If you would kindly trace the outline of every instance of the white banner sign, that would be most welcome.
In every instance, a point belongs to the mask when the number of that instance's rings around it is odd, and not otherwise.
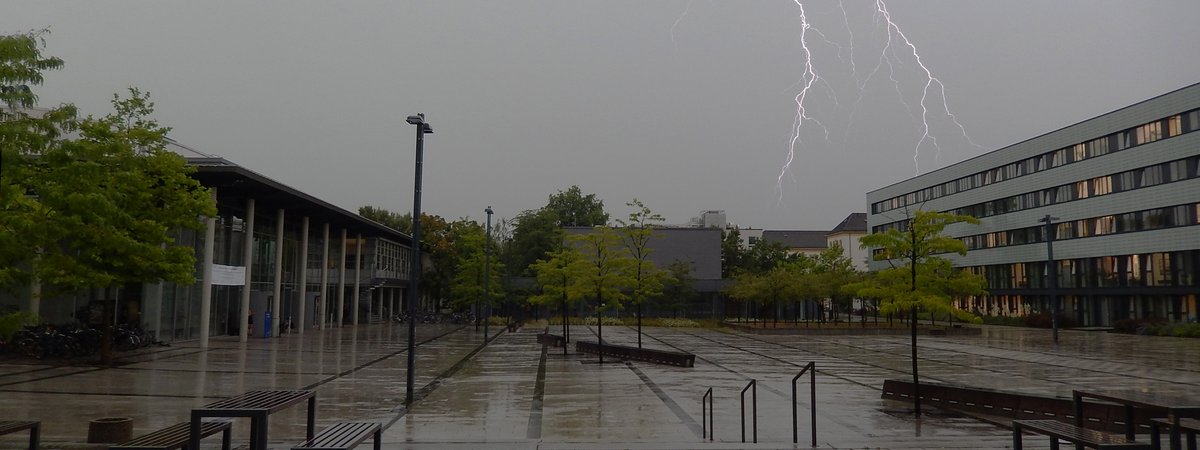
[[[246,268],[243,266],[232,266],[212,264],[212,285],[218,285],[241,286],[245,285],[245,280]]]

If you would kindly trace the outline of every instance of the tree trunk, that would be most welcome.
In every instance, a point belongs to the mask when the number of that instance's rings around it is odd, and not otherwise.
[[[910,320],[911,324],[911,350],[913,381],[913,395],[916,417],[920,417],[921,413],[921,409],[920,388],[918,372],[917,347],[917,307],[914,305],[911,309],[911,316]]]
[[[638,340],[638,347],[642,349],[642,304],[639,302],[637,306],[637,318]]]

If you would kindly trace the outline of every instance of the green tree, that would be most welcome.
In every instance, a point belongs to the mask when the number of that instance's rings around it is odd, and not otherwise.
[[[402,233],[411,234],[412,228],[411,213],[401,214],[380,207],[376,207],[367,205],[359,207],[358,214],[362,217],[374,221]]]
[[[861,277],[861,273],[854,268],[853,263],[849,258],[845,257],[840,243],[835,242],[830,247],[811,258],[812,266],[812,285],[817,291],[817,297],[830,299],[834,307],[834,319],[838,320],[838,314],[849,310],[853,302],[854,292],[848,292],[842,289],[843,287],[857,282]]]
[[[582,291],[576,277],[588,269],[587,264],[578,248],[574,246],[566,246],[546,255],[546,259],[536,261],[531,267],[541,288],[541,293],[529,297],[529,302],[536,305],[552,305],[557,301],[561,307],[563,333],[564,339],[569,343],[569,331],[568,306],[574,304],[582,298]],[[564,355],[567,350],[564,345]]]
[[[576,286],[584,297],[593,300],[597,317],[599,343],[603,346],[602,331],[602,315],[604,311],[621,309],[628,296],[626,290],[634,284],[629,274],[633,262],[622,245],[619,235],[610,227],[595,227],[592,232],[570,236],[570,240],[584,256],[586,263],[576,266],[575,276]]]
[[[756,317],[761,320],[764,316],[763,312],[769,309],[773,311],[772,316],[777,326],[778,320],[778,307],[783,301],[797,298],[804,295],[804,267],[799,262],[793,262],[778,265],[762,273],[742,272],[735,276],[734,281],[728,289],[728,294],[733,298],[756,306]]]
[[[469,222],[456,237],[456,257],[458,258],[449,291],[451,306],[457,309],[463,309],[478,305],[495,306],[495,299],[503,297],[503,289],[502,276],[504,272],[504,265],[498,259],[496,254],[492,254],[490,264],[486,260],[487,254],[485,246],[487,238],[485,231],[473,222]],[[477,317],[482,316],[482,311],[476,311]],[[488,292],[484,292],[486,283]],[[490,277],[485,284],[485,277]]]
[[[636,308],[638,339],[638,347],[642,348],[642,335],[641,331],[643,304],[650,299],[661,296],[666,272],[656,267],[649,257],[653,250],[648,246],[654,235],[654,228],[665,221],[661,215],[653,212],[636,198],[626,205],[633,208],[627,221],[618,219],[618,224],[622,227],[620,236],[632,261],[631,268],[632,288],[631,299]]]
[[[739,230],[735,229],[722,230],[721,245],[722,278],[732,278],[742,266],[745,250],[741,247]]]
[[[562,231],[558,225],[559,221],[557,213],[547,207],[539,209],[523,211],[513,219],[514,223],[511,239],[511,245],[507,246],[506,255],[511,262],[513,273],[518,275],[533,276],[531,265],[562,247],[563,237]]]
[[[581,226],[602,226],[608,223],[609,216],[604,210],[603,201],[598,199],[595,194],[583,195],[579,186],[573,185],[565,191],[560,190],[557,194],[551,195],[545,209],[552,211],[557,215],[560,227]]]
[[[788,253],[787,248],[782,243],[759,240],[742,256],[742,260],[739,269],[753,273],[764,273],[776,267],[781,265],[798,261],[799,256]]]
[[[694,279],[692,275],[693,265],[691,261],[676,260],[667,266],[667,275],[664,279],[660,307],[672,310],[672,317],[678,317],[679,309],[688,305],[696,298],[696,292],[693,283]]]
[[[76,109],[70,104],[47,110],[30,110],[37,105],[37,95],[32,88],[43,84],[43,72],[62,68],[64,62],[59,58],[42,55],[47,30],[0,36],[0,141],[0,244],[0,288],[15,293],[17,289],[38,284],[35,275],[41,266],[42,244],[55,243],[46,227],[45,215],[49,213],[40,203],[30,184],[37,180],[39,166],[33,162],[49,148],[59,143],[60,136],[77,128]]]
[[[981,294],[984,290],[984,283],[981,277],[965,277],[947,269],[949,261],[935,255],[953,253],[965,256],[967,249],[962,241],[942,234],[946,226],[958,223],[979,224],[974,217],[939,212],[918,210],[909,218],[904,229],[893,228],[863,237],[861,241],[864,246],[879,249],[874,259],[887,261],[890,267],[879,272],[870,285],[860,290],[860,296],[886,299],[882,311],[886,313],[899,312],[907,309],[910,313],[912,366],[913,370],[915,411],[918,417],[920,412],[916,325],[918,309],[922,307],[931,311],[948,309],[954,293],[973,291]]]

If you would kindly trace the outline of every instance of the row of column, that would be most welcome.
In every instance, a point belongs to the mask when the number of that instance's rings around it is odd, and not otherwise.
[[[212,271],[216,225],[216,217],[207,217],[206,221],[204,245],[201,257],[202,274],[201,289],[200,346],[207,349],[209,341],[212,300]],[[245,265],[244,284],[240,300],[240,317],[245,319],[250,313],[250,307],[254,254],[255,200],[251,197],[246,204],[246,235],[243,251]],[[308,285],[307,274],[309,228],[309,217],[303,215],[301,222],[300,262],[302,266],[297,284],[299,288],[296,331],[303,333],[307,309],[306,301]],[[281,311],[285,210],[281,208],[276,211],[276,242],[274,258],[275,268],[272,299],[270,309],[276,312]],[[344,323],[346,283],[346,250],[348,243],[347,231],[342,228],[340,258],[337,286],[336,326]],[[363,243],[362,234],[356,234],[356,258],[353,279],[352,312],[352,324],[357,326],[361,288]],[[323,227],[324,254],[320,280],[321,303],[325,301],[324,294],[328,292],[330,257],[329,245],[330,226],[327,222]],[[393,305],[390,311],[397,311],[400,306],[400,289],[386,289],[389,303]],[[249,335],[249,324],[244,320],[239,320],[239,340],[246,343]],[[325,306],[319,303],[322,317],[316,317],[314,321],[322,329],[327,327],[324,317]],[[281,320],[273,320],[271,326],[271,334],[278,337]],[[217,188],[210,188],[215,202]],[[384,294],[378,296],[381,307]]]

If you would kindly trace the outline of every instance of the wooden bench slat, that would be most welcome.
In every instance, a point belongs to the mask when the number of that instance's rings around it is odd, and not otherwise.
[[[41,423],[37,421],[34,421],[4,420],[6,421],[0,421],[0,435],[11,434],[20,431],[32,429]]]
[[[190,436],[190,422],[182,422],[135,438],[129,441],[111,447],[111,449],[169,449],[182,448],[188,445]],[[223,421],[203,422],[201,426],[200,439],[221,432],[227,432],[231,426],[231,422]]]
[[[1053,439],[1063,439],[1077,444],[1106,449],[1151,449],[1151,443],[1131,440],[1122,435],[1109,433],[1080,427],[1075,425],[1051,419],[1044,419],[1040,420],[1013,420],[1014,436],[1014,443],[1020,442],[1021,431],[1028,431],[1049,436]]]
[[[375,422],[341,422],[323,430],[310,439],[293,448],[295,450],[348,450],[360,444],[367,439],[380,433],[381,425]],[[377,440],[376,446],[380,445]]]

